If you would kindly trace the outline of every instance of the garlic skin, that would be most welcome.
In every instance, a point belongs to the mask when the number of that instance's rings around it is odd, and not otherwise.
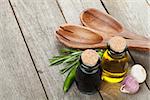
[[[120,89],[121,92],[130,94],[134,94],[134,93],[138,92],[139,88],[139,84],[135,79],[135,78],[130,75],[128,75],[124,80],[122,83],[122,85]]]
[[[138,83],[143,83],[146,79],[146,75],[147,75],[145,70],[144,67],[139,64],[136,64],[132,66],[131,69],[130,75],[131,75],[135,78]]]

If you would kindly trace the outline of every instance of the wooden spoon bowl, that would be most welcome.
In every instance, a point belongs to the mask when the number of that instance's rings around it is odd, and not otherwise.
[[[106,35],[106,34],[101,33],[103,32],[97,32],[94,30],[90,29],[90,28],[78,25],[70,24],[63,24],[65,25],[61,25],[59,29],[55,32],[57,33],[56,36],[58,39],[59,40],[64,44],[67,46],[74,48],[86,49],[87,48],[96,48],[100,47],[104,48],[106,46],[105,43],[104,38],[108,37]]]
[[[80,14],[80,19],[83,24],[84,25],[98,31],[111,34],[115,34],[119,33],[123,31],[123,26],[115,19],[109,15],[107,15],[102,12],[92,8],[85,10]]]
[[[69,24],[65,24],[61,26],[60,27],[56,32],[57,34],[64,37],[69,40],[73,42],[77,42],[85,44],[90,44],[101,43],[103,40],[104,34],[102,33],[97,34],[99,33],[97,33],[93,30],[86,27],[85,27],[78,25]]]

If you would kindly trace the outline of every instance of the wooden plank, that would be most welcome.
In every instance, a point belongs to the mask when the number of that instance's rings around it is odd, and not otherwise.
[[[150,29],[148,27],[150,23],[149,24],[148,17],[149,17],[148,14],[149,10],[148,6],[145,2],[144,0],[124,0],[123,1],[121,0],[111,1],[113,0],[103,0],[104,3],[107,9],[112,16],[113,16],[122,23],[123,23],[124,27],[131,31],[149,38],[150,36],[149,31],[150,33]],[[145,83],[141,84],[140,90],[137,94],[133,95],[123,94],[117,95],[115,99],[117,98],[119,100],[129,99],[136,100],[142,100],[140,99],[149,100],[150,98],[150,92],[147,87]],[[132,51],[132,54],[137,63],[141,63],[146,68],[148,75],[148,77],[146,81],[150,87],[150,74],[149,76],[150,71],[149,66],[150,62],[150,52],[147,53],[143,52]],[[105,92],[104,91],[103,98],[106,99],[108,98],[108,96],[104,96]],[[110,96],[109,94],[110,97],[114,97],[113,92]],[[107,92],[105,93],[108,95]]]
[[[38,76],[31,59],[24,41],[18,26],[16,22],[15,18],[8,1],[6,0],[0,0],[0,100],[35,100],[39,99],[42,100],[46,100],[46,96],[43,89],[40,81]]]
[[[95,1],[89,0],[57,0],[60,6],[60,8],[61,8],[66,20],[67,20],[68,23],[80,24],[80,20],[79,16],[81,12],[85,9],[90,8],[95,8],[100,10],[104,12],[105,12],[105,11],[99,0],[93,0]]]
[[[22,30],[32,55],[36,66],[44,86],[49,99],[52,100],[63,100],[61,99],[68,100],[90,100],[93,98],[96,100],[100,99],[99,95],[98,95],[89,96],[81,94],[76,88],[74,83],[74,85],[68,93],[64,94],[62,89],[63,85],[63,82],[66,76],[64,76],[59,73],[59,69],[63,67],[64,66],[56,66],[49,68],[49,63],[48,59],[52,57],[53,56],[58,54],[58,51],[62,46],[55,37],[55,32],[58,27],[62,24],[66,22],[65,21],[59,8],[56,1],[54,0],[37,0],[39,1],[31,0],[11,0],[11,2],[15,11],[17,18],[19,21]]]

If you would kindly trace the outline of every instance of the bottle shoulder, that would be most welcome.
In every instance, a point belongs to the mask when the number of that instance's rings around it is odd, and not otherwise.
[[[117,58],[113,57],[109,54],[109,50],[106,50],[103,55],[102,60],[105,60],[106,59],[110,61],[128,61],[128,54],[126,52],[121,58]]]

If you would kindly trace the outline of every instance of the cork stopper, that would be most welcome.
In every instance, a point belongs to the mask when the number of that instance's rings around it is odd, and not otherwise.
[[[114,36],[116,37],[111,38],[108,43],[108,44],[113,51],[118,52],[119,52],[119,53],[124,51],[126,47],[127,44],[125,39],[124,38],[119,36]]]
[[[91,66],[91,67],[96,65],[98,61],[99,57],[99,56],[96,51],[91,49],[88,49],[84,51],[83,52],[81,55],[81,59],[84,65]]]

